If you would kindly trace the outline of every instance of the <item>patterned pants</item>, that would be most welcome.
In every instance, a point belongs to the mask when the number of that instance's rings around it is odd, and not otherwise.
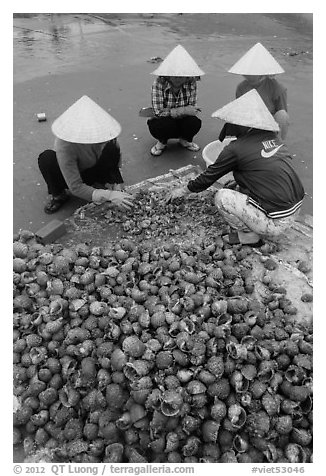
[[[215,196],[215,204],[220,213],[231,227],[239,231],[252,231],[259,235],[268,239],[272,240],[278,237],[294,224],[295,219],[299,214],[300,210],[290,216],[285,218],[275,219],[268,218],[262,211],[247,202],[247,195],[241,193],[233,190],[225,189],[220,189]]]

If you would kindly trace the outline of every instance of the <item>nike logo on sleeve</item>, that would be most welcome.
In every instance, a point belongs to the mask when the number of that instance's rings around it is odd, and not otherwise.
[[[270,158],[278,152],[278,150],[285,144],[282,144],[277,147],[269,152],[266,152],[263,148],[261,151],[261,156],[264,158]]]

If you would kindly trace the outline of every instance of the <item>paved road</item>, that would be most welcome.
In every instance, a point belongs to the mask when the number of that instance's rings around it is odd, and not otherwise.
[[[226,70],[247,50],[259,40],[271,51],[285,69],[280,81],[288,88],[289,106],[292,122],[288,138],[288,142],[307,193],[302,212],[312,214],[312,30],[311,17],[303,18],[293,14],[106,14],[100,15],[82,14],[38,14],[14,18],[14,63],[13,206],[13,231],[26,227],[34,232],[53,218],[64,219],[82,202],[75,199],[64,209],[51,216],[44,214],[43,209],[47,197],[44,183],[37,167],[37,156],[43,149],[53,147],[53,138],[50,127],[53,120],[82,95],[86,94],[110,112],[123,125],[119,140],[123,155],[123,175],[128,185],[191,163],[205,166],[200,153],[193,153],[173,147],[158,158],[154,158],[148,153],[153,142],[148,132],[145,119],[137,117],[139,108],[149,104],[153,70],[157,66],[149,61],[154,56],[165,57],[179,42],[187,49],[206,73],[199,85],[199,104],[202,109],[202,128],[195,140],[203,147],[209,142],[216,139],[223,123],[211,117],[211,113],[234,98],[234,91],[239,78]],[[38,112],[45,112],[48,120],[39,124],[36,117]]]

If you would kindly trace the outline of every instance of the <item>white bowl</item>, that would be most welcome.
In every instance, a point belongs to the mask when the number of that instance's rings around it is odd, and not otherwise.
[[[223,142],[221,142],[218,140],[212,142],[206,145],[202,151],[202,156],[205,162],[207,167],[215,162],[218,156],[225,146],[229,144],[229,143],[237,138],[234,137],[227,137],[229,138],[225,138]]]

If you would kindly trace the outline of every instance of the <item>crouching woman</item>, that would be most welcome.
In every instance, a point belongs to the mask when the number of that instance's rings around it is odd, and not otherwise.
[[[39,168],[47,185],[50,197],[43,210],[49,214],[57,212],[67,201],[70,197],[68,190],[74,195],[84,200],[99,203],[106,201],[110,202],[114,205],[127,209],[131,207],[132,196],[122,191],[123,179],[120,171],[121,157],[119,145],[116,139],[121,130],[120,124],[103,109],[88,97],[83,96],[65,111],[52,125],[52,131],[55,135],[54,150],[49,149],[42,152],[38,158]]]
[[[273,241],[293,225],[295,219],[299,213],[305,193],[301,182],[292,165],[292,159],[287,147],[278,137],[279,126],[270,113],[256,90],[252,90],[213,113],[213,117],[217,117],[234,125],[232,129],[236,139],[224,148],[214,163],[195,179],[189,182],[186,187],[178,188],[171,193],[170,200],[184,196],[192,192],[197,193],[209,188],[212,184],[229,172],[233,172],[235,183],[233,189],[224,188],[218,191],[215,196],[215,204],[221,214],[230,226],[231,232],[223,238],[231,244],[239,244],[260,245],[262,237]]]

